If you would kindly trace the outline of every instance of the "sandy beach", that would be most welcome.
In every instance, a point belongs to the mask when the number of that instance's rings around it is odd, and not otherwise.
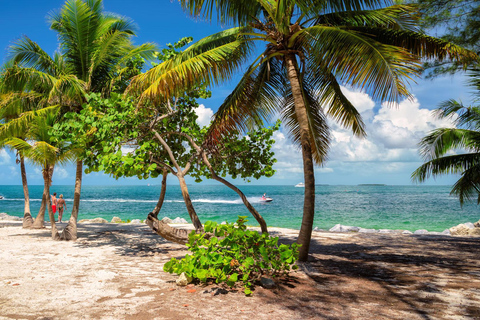
[[[0,226],[0,319],[323,319],[480,319],[480,238],[424,235],[375,234],[314,232],[310,262],[300,264],[299,270],[291,273],[291,278],[277,282],[276,289],[267,289],[257,286],[252,297],[246,297],[242,292],[213,284],[178,287],[175,282],[177,276],[162,272],[163,264],[172,257],[180,258],[187,253],[186,248],[160,238],[144,224],[79,224],[79,239],[75,242],[58,242],[51,240],[49,230],[24,230],[19,222],[1,221]],[[271,228],[272,233],[280,236],[283,242],[293,241],[297,234],[296,230]]]

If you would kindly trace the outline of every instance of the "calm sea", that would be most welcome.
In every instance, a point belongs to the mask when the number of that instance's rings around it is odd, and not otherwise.
[[[420,229],[426,229],[430,231],[440,231],[463,222],[477,222],[480,218],[480,207],[475,204],[468,204],[460,207],[458,199],[449,195],[450,186],[331,186],[319,185],[316,189],[316,214],[314,226],[323,229],[328,229],[337,224],[379,229],[403,229],[413,231]],[[146,215],[155,207],[161,186],[83,186],[79,219],[101,217],[110,221],[116,215],[124,220],[131,219],[145,219]],[[297,188],[292,185],[284,186],[261,186],[248,185],[239,187],[270,226],[284,227],[300,229],[303,205],[303,188]],[[222,185],[194,185],[188,187],[196,210],[202,222],[209,220],[220,222],[225,221],[234,222],[238,215],[248,215],[251,226],[257,223],[242,203],[237,194]],[[0,202],[0,211],[16,216],[23,216],[23,190],[21,186],[0,186],[0,195],[5,196]],[[179,186],[168,186],[165,203],[159,216],[172,218],[180,217],[190,220],[181,196]],[[64,195],[68,209],[63,220],[69,219],[73,198],[73,186],[52,186],[51,192]],[[40,206],[43,186],[30,186],[31,210],[34,217]],[[260,197],[264,193],[273,198],[273,202],[267,203],[260,202]]]

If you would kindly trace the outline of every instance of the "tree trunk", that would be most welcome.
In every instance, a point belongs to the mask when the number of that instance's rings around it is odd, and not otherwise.
[[[166,223],[157,219],[155,215],[151,212],[147,217],[146,222],[152,229],[156,233],[167,240],[177,243],[182,244],[188,243],[188,236],[189,232],[187,230],[174,228],[170,226]]]
[[[29,193],[27,179],[26,171],[25,166],[24,159],[23,155],[20,155],[20,162],[21,172],[22,182],[24,194],[24,211],[23,224],[23,228],[31,228],[33,224],[33,219],[30,210],[30,206]]]
[[[50,199],[50,195],[48,192],[45,197],[45,189],[44,187],[44,192],[42,196],[42,201],[40,209],[31,228],[34,229],[40,229],[45,228],[44,224],[45,214],[46,209],[50,208],[51,211]],[[48,178],[48,183],[51,183],[51,176],[53,176],[53,172],[54,168],[52,165],[52,167],[42,171],[42,173],[44,177],[44,182],[46,178],[47,180]],[[49,170],[51,173],[50,178],[46,177],[44,172],[46,172],[46,174],[50,174]]]
[[[224,184],[228,187],[236,192],[241,198],[244,204],[260,225],[262,233],[268,233],[266,221],[263,218],[250,203],[246,197],[240,189],[226,180],[217,175],[207,158],[205,152],[202,152],[202,157],[205,163],[209,169],[213,179],[218,181]]]
[[[72,207],[72,211],[71,216],[67,225],[64,229],[61,235],[60,239],[63,240],[67,240],[67,241],[71,240],[75,241],[77,238],[77,222],[79,210],[80,199],[82,182],[83,170],[83,164],[82,160],[77,160],[76,173],[75,187],[74,196],[74,201]]]
[[[190,198],[187,186],[183,175],[179,172],[176,174],[180,184],[182,195],[183,196],[186,207],[192,222],[197,232],[203,232],[203,227],[196,213]]]
[[[314,170],[310,134],[306,107],[301,86],[295,55],[291,54],[286,57],[286,65],[295,105],[295,111],[300,130],[300,139],[302,150],[305,189],[303,215],[301,228],[296,242],[301,245],[299,252],[299,261],[307,261],[308,257],[315,211],[315,183]]]
[[[164,200],[166,192],[166,185],[168,173],[168,171],[167,169],[163,169],[163,175],[162,179],[161,190],[160,194],[159,199],[156,206],[152,212],[152,213],[156,219],[162,207]]]
[[[47,208],[51,225],[51,229],[52,239],[54,240],[58,240],[60,239],[56,225],[55,221],[55,217],[52,208],[50,200],[50,189],[51,179],[53,175],[53,166],[47,166],[44,170],[44,195]]]

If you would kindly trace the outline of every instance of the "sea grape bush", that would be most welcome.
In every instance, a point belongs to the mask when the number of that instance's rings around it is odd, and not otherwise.
[[[273,237],[265,233],[261,234],[255,231],[247,230],[246,224],[246,216],[240,216],[236,223],[219,224],[208,220],[204,226],[205,233],[196,233],[192,231],[189,235],[189,241],[187,245],[192,255],[187,254],[184,259],[178,260],[173,258],[163,266],[165,272],[180,274],[184,272],[188,276],[203,282],[211,279],[218,283],[225,282],[232,288],[238,282],[242,282],[247,296],[252,293],[251,289],[255,281],[263,275],[272,276],[286,275],[292,269],[297,269],[296,262],[298,258],[298,244],[287,245],[278,243],[278,237]]]

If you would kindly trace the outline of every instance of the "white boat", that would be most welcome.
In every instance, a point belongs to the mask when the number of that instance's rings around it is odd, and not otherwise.
[[[296,185],[294,186],[297,187],[305,187],[305,184],[301,182]]]
[[[269,202],[273,201],[273,199],[269,197],[265,197],[264,199],[263,197],[259,199],[261,200],[259,201],[264,202]]]

